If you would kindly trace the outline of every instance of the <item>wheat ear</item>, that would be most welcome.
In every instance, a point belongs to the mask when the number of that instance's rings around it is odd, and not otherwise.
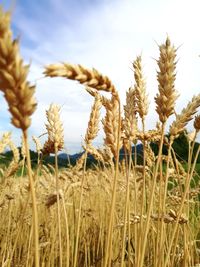
[[[0,30],[2,33],[0,36],[0,90],[2,90],[9,106],[9,110],[12,116],[12,124],[16,127],[25,130],[30,126],[31,122],[30,117],[36,109],[36,102],[33,96],[35,90],[35,86],[31,86],[29,82],[26,81],[29,69],[29,65],[24,65],[19,53],[19,46],[17,40],[12,41],[12,34],[9,29],[10,23],[9,13],[4,14],[0,8],[0,21],[2,21]]]
[[[88,124],[87,131],[85,137],[85,141],[86,145],[90,145],[92,141],[93,140],[95,139],[97,135],[99,130],[100,114],[100,110],[102,105],[100,96],[98,95],[100,94],[96,94],[93,106],[92,107],[90,117]]]
[[[9,132],[5,132],[3,135],[1,140],[0,141],[0,153],[2,153],[7,145],[8,145],[11,139],[11,133]]]
[[[186,107],[186,108],[183,109],[180,115],[177,115],[176,119],[172,124],[170,127],[170,133],[172,137],[172,138],[176,138],[182,132],[189,121],[192,120],[193,116],[197,111],[198,107],[200,107],[200,94],[196,96],[193,96],[192,100],[190,101]]]
[[[136,135],[138,130],[137,123],[137,118],[136,114],[137,110],[136,89],[130,88],[129,88],[128,92],[126,92],[126,105],[124,105],[124,115],[123,126],[125,133],[126,138],[129,140],[133,141],[136,139]]]
[[[120,123],[121,125],[121,120],[119,120],[120,112],[120,104],[118,100],[118,97],[116,97],[116,94],[112,95],[112,96],[110,100],[103,96],[100,96],[100,100],[103,106],[105,107],[106,111],[106,115],[104,119],[102,121],[104,129],[105,135],[106,136],[104,140],[105,146],[110,148],[112,153],[115,158],[117,158],[118,148],[118,134],[120,134],[119,139],[120,140],[119,145],[121,148],[122,144],[121,135],[121,131],[119,131],[119,127],[121,128]],[[87,87],[86,89],[88,93],[95,97],[100,94],[90,88]]]
[[[198,132],[200,131],[200,115],[196,115],[198,116],[195,116],[194,125],[195,130]]]
[[[7,133],[4,133],[1,140],[0,141],[0,152],[1,154],[8,145],[13,153],[13,158],[7,169],[4,172],[2,169],[4,179],[2,180],[4,180],[12,175],[16,172],[19,167],[19,163],[20,157],[19,151],[17,147],[15,145],[11,140],[11,133],[9,132],[5,132]]]
[[[142,67],[142,59],[139,55],[133,63],[134,72],[135,84],[134,88],[135,88],[137,103],[138,110],[137,110],[139,114],[142,119],[147,115],[148,111],[149,104],[148,97],[146,93],[146,84],[145,80],[143,76]]]
[[[120,149],[122,145],[121,134],[121,130],[119,133],[119,127],[122,127],[118,124],[120,123],[119,119],[120,113],[119,107],[119,103],[115,97],[113,95],[110,101],[106,103],[105,108],[106,106],[106,115],[104,119],[102,121],[104,129],[105,134],[105,138],[104,141],[105,145],[109,147],[111,150],[116,160],[118,153],[118,137],[119,139],[119,147]]]
[[[10,140],[8,144],[13,153],[13,159],[9,166],[6,170],[6,172],[4,174],[4,179],[5,179],[13,175],[18,170],[19,166],[20,154],[18,149],[12,141]]]
[[[60,119],[60,113],[59,115],[60,109],[59,105],[51,104],[49,108],[46,112],[46,116],[47,118],[48,124],[46,124],[46,128],[48,132],[48,140],[46,141],[42,150],[42,153],[45,154],[55,153],[55,146],[57,147],[58,151],[62,150],[64,146],[64,132],[62,123]]]
[[[172,46],[170,41],[168,37],[167,36],[166,42],[163,44],[159,46],[160,53],[160,57],[157,61],[159,67],[159,71],[157,73],[158,86],[159,94],[156,95],[155,100],[157,107],[156,105],[156,110],[159,116],[160,121],[163,123],[167,120],[168,117],[174,113],[174,110],[175,102],[178,97],[178,95],[175,89],[176,69],[176,47]]]
[[[53,64],[46,66],[44,73],[46,76],[53,77],[64,77],[72,80],[76,80],[80,82],[80,83],[93,88],[97,90],[101,90],[115,94],[116,90],[114,86],[108,77],[101,74],[95,69],[90,70],[80,65],[74,65],[66,63],[62,63],[64,64]]]
[[[89,88],[91,87],[87,87],[85,88],[86,90],[91,96],[96,97],[98,95],[100,97],[101,103],[106,109],[107,104],[108,106],[110,101],[107,97],[106,97],[102,95],[100,95],[96,90]]]
[[[34,141],[36,148],[37,153],[40,154],[42,149],[42,146],[40,142],[39,138],[38,138],[34,136],[32,136],[32,140]]]
[[[101,162],[104,162],[103,156],[101,154],[98,150],[99,149],[97,149],[90,144],[86,146],[83,146],[84,150],[87,151],[87,154],[91,154],[95,159]]]

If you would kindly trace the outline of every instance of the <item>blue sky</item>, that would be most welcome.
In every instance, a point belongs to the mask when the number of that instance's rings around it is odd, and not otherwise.
[[[177,102],[177,112],[181,111],[193,95],[200,93],[200,77],[199,73],[200,65],[200,36],[198,32],[200,4],[199,0],[139,0],[52,0],[4,0],[0,2],[6,9],[11,8],[13,13],[12,26],[15,36],[20,36],[21,44],[21,53],[25,61],[31,64],[29,79],[37,85],[36,97],[38,101],[38,107],[32,119],[32,125],[30,129],[30,135],[39,135],[45,131],[45,111],[52,102],[62,105],[61,117],[64,123],[65,133],[65,144],[70,154],[79,151],[85,133],[92,103],[92,98],[85,92],[83,87],[75,82],[59,79],[52,79],[44,78],[42,73],[45,64],[60,62],[80,63],[89,68],[94,67],[104,74],[108,75],[116,86],[124,104],[126,90],[134,83],[131,63],[138,54],[142,53],[144,70],[147,81],[147,89],[151,103],[147,123],[147,128],[153,128],[158,118],[155,111],[154,98],[157,92],[156,71],[157,67],[155,59],[159,57],[158,44],[162,43],[168,34],[176,47],[180,46],[178,53],[177,76],[176,87],[181,95]],[[12,130],[15,141],[20,143],[20,131],[16,130],[9,122],[10,118],[4,98],[0,96],[0,134],[5,131]],[[102,131],[96,142],[96,146],[101,143],[103,136]]]

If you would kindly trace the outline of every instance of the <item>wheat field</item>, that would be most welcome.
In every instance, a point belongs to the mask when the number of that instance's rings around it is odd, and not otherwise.
[[[200,266],[200,180],[195,168],[200,150],[200,146],[194,151],[195,141],[200,129],[200,117],[197,113],[200,106],[200,94],[195,95],[179,115],[176,111],[176,101],[180,94],[175,89],[177,57],[177,50],[168,37],[159,47],[160,56],[157,60],[158,69],[157,73],[158,91],[155,97],[155,110],[159,119],[154,130],[146,130],[146,120],[148,116],[149,103],[141,56],[137,56],[133,63],[133,76],[135,84],[126,91],[126,104],[122,106],[118,92],[108,77],[101,74],[98,70],[68,63],[56,63],[46,66],[43,73],[45,77],[61,77],[81,83],[86,91],[92,96],[94,101],[89,118],[87,130],[84,137],[83,154],[77,161],[75,166],[71,165],[61,169],[58,164],[58,153],[64,148],[64,133],[63,124],[60,118],[60,106],[52,103],[46,113],[46,128],[48,135],[44,144],[40,144],[40,138],[30,136],[28,130],[31,126],[31,117],[37,106],[34,96],[36,87],[27,80],[29,66],[24,64],[19,51],[19,40],[13,38],[10,25],[11,15],[0,8],[0,89],[7,102],[12,124],[22,131],[22,145],[20,151],[12,140],[12,134],[5,131],[0,140],[0,154],[8,148],[12,151],[13,156],[10,165],[0,167],[0,265],[4,267],[34,266],[39,267],[47,266],[80,267],[195,267]],[[173,143],[185,130],[189,121],[193,121],[193,132],[187,134],[188,146],[187,170],[174,151]],[[33,139],[38,156],[36,167],[32,168],[29,146],[31,137]],[[104,130],[104,143],[102,148],[96,148],[92,141],[98,136],[100,127]],[[43,158],[49,154],[55,155],[55,164],[44,165]],[[142,144],[142,164],[138,162],[136,144]],[[97,163],[91,168],[87,167],[88,155],[93,155]],[[152,142],[158,146],[158,154],[154,153],[151,146]],[[175,119],[167,130],[167,122],[171,115]],[[101,122],[101,110],[105,110],[105,116]],[[121,148],[125,155],[121,161],[120,157]],[[165,146],[167,153],[162,153]],[[101,92],[107,92],[107,97]]]

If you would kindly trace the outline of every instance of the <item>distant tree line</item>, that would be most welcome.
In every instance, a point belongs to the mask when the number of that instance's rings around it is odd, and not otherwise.
[[[186,162],[188,161],[189,149],[189,145],[188,140],[186,136],[187,132],[183,133],[179,136],[179,137],[174,140],[173,146],[172,146],[176,155],[177,159],[181,162]],[[80,152],[80,153],[72,155],[62,154],[58,157],[58,161],[59,167],[66,167],[70,165],[75,166],[76,162],[81,156],[83,152]],[[12,151],[9,150],[0,155],[0,163],[1,167],[3,165],[8,166],[11,161],[12,161],[13,155]],[[142,164],[143,160],[142,156],[143,154],[143,148],[142,144],[138,144],[137,147],[137,162],[138,164]],[[43,156],[42,160],[44,165],[50,164],[54,164],[55,162],[55,158],[53,155]],[[38,156],[38,154],[34,151],[30,150],[32,166],[34,167],[37,166]],[[97,164],[97,162],[92,155],[89,155],[87,159],[87,167],[91,167]],[[158,155],[159,144],[151,142],[150,145],[155,155]],[[193,159],[196,154],[199,144],[200,143],[195,142],[194,146]],[[124,159],[125,153],[125,152],[123,148],[120,151],[120,160]],[[163,155],[167,155],[168,151],[167,147],[164,143],[163,148]],[[134,152],[135,150],[133,145],[132,149],[133,161],[134,159]],[[200,154],[198,157],[197,163],[200,163]],[[165,136],[169,139],[169,134]],[[19,152],[21,150],[20,146],[19,148]]]

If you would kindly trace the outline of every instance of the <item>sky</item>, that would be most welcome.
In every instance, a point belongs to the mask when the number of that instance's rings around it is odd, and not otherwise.
[[[65,139],[65,148],[68,153],[80,152],[86,130],[93,100],[83,87],[76,82],[61,78],[45,78],[43,74],[44,66],[52,63],[65,62],[82,65],[89,68],[94,67],[112,80],[118,91],[123,105],[125,101],[126,92],[130,86],[134,85],[132,63],[136,56],[142,54],[144,76],[146,77],[147,87],[150,103],[149,113],[146,122],[147,129],[154,129],[158,116],[155,110],[154,98],[158,90],[158,86],[156,78],[157,65],[156,60],[159,56],[158,44],[163,43],[168,35],[177,49],[177,71],[176,88],[180,95],[175,109],[178,114],[192,97],[200,92],[200,37],[199,33],[200,18],[199,14],[200,6],[200,0],[85,0],[0,0],[0,4],[7,10],[12,9],[12,29],[15,37],[20,37],[20,52],[25,62],[31,64],[29,76],[29,81],[36,85],[36,97],[38,104],[37,109],[32,118],[32,124],[29,131],[29,136],[38,136],[46,132],[45,127],[46,120],[45,113],[51,103],[55,103],[61,105],[61,119],[64,125]],[[15,142],[19,145],[21,132],[13,127],[10,122],[10,115],[7,110],[7,104],[0,93],[0,135],[6,131],[12,131]],[[94,144],[101,147],[103,137],[102,129]],[[174,119],[173,116],[169,121],[169,125]],[[190,123],[189,130],[193,128]],[[30,148],[34,148],[32,142]]]

